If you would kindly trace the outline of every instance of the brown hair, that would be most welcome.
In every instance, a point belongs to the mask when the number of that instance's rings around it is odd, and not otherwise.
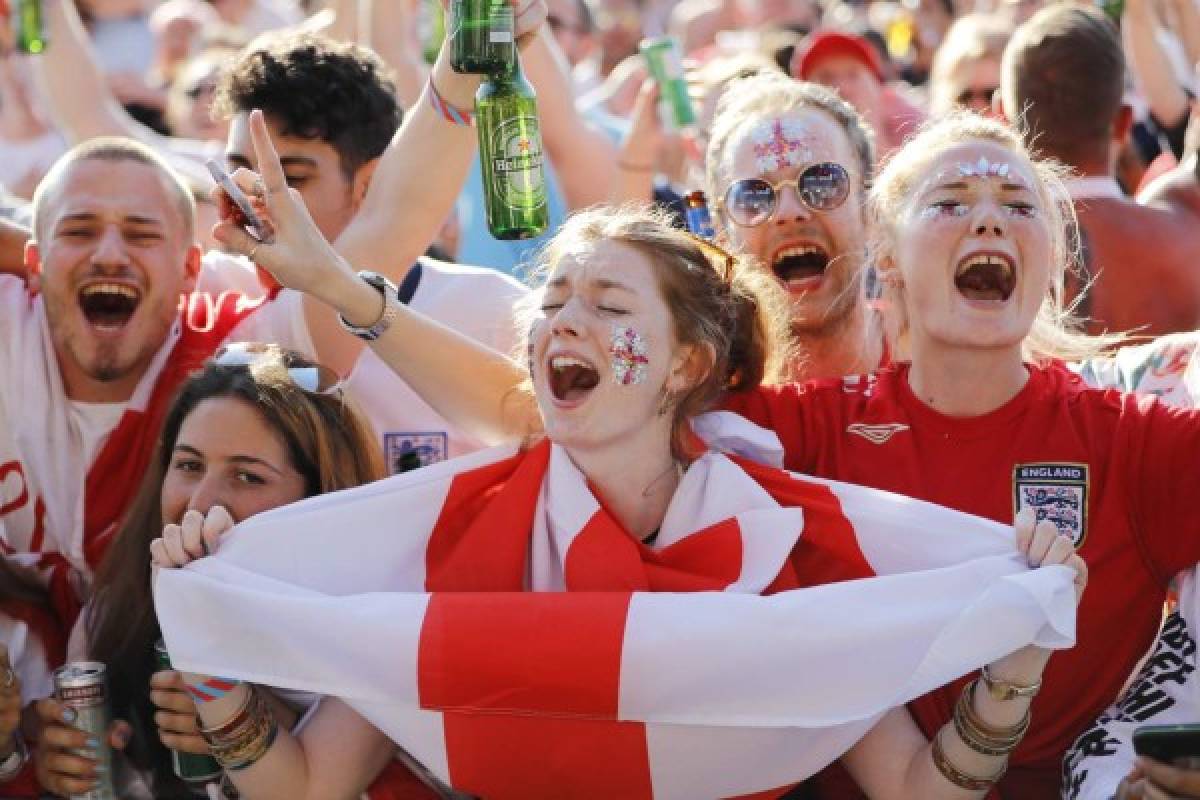
[[[704,376],[682,395],[673,399],[672,453],[679,460],[690,458],[690,418],[710,409],[722,393],[749,391],[763,383],[778,381],[787,358],[787,309],[785,296],[776,281],[744,260],[673,226],[668,215],[645,206],[630,206],[593,208],[571,216],[543,251],[533,271],[545,280],[567,252],[578,252],[578,247],[611,240],[639,251],[654,265],[660,290],[673,318],[673,330],[677,343],[708,347],[712,360]]]
[[[1085,5],[1055,4],[1040,11],[1016,30],[1004,54],[1002,65],[1002,92],[1006,114],[1015,122],[1028,145],[1041,154],[1074,163],[1110,136],[1113,122],[1123,103],[1125,63],[1119,31],[1101,10]]]
[[[372,430],[358,412],[339,393],[317,394],[298,388],[287,375],[286,368],[315,366],[300,354],[272,347],[250,366],[224,366],[211,362],[185,382],[167,414],[150,467],[116,537],[97,570],[92,605],[86,618],[88,657],[108,664],[110,699],[112,713],[131,722],[135,731],[127,752],[135,765],[155,771],[155,796],[171,794],[165,787],[181,788],[172,775],[168,753],[157,736],[148,690],[149,675],[158,669],[152,647],[161,634],[151,598],[150,542],[162,532],[161,488],[183,420],[204,400],[221,397],[235,398],[254,406],[266,425],[284,440],[291,464],[305,479],[305,497],[363,484],[383,476],[382,458]]]

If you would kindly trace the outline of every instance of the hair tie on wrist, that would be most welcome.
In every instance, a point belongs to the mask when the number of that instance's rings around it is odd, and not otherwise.
[[[445,100],[437,89],[433,82],[432,75],[428,80],[430,104],[445,119],[455,125],[470,127],[474,125],[473,114],[454,107]]]

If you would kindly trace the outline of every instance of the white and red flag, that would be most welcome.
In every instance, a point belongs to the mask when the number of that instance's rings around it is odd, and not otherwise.
[[[886,711],[1027,644],[1070,647],[1074,632],[1073,573],[1063,566],[1029,571],[1014,549],[1011,528],[886,492],[803,477],[712,450],[689,466],[652,548],[635,540],[612,518],[563,449],[545,441],[525,451],[500,448],[261,514],[237,527],[214,556],[156,575],[156,610],[177,668],[343,698],[448,787],[485,798],[714,798],[747,796],[797,783],[841,755]],[[765,434],[732,414],[705,418],[697,430],[725,448]]]

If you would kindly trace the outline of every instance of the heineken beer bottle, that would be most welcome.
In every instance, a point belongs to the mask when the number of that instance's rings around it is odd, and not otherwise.
[[[543,152],[534,90],[522,74],[515,58],[510,69],[502,73],[489,75],[477,91],[475,109],[488,229],[495,238],[505,240],[533,238],[544,232],[548,224],[548,210],[543,168]]]
[[[47,45],[42,4],[42,0],[16,0],[13,20],[17,30],[17,46],[20,51],[31,54],[38,54],[43,52]]]
[[[510,71],[516,59],[514,35],[514,10],[510,0],[452,0],[448,14],[446,29],[451,41],[451,65],[455,72],[493,75]]]

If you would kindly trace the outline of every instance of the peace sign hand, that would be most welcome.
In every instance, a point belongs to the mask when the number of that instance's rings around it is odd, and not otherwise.
[[[249,120],[251,136],[261,175],[241,167],[231,177],[246,194],[255,212],[270,229],[273,236],[261,241],[243,229],[246,219],[226,192],[218,186],[213,193],[221,219],[213,229],[213,236],[227,251],[244,255],[268,271],[285,287],[320,296],[318,289],[328,285],[331,275],[349,270],[312,220],[298,191],[288,187],[283,168],[266,126],[265,118],[260,110],[253,110]]]

